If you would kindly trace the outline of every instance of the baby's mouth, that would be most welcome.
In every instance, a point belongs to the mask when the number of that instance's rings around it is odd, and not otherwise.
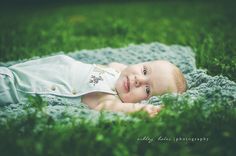
[[[126,77],[125,88],[128,93],[130,89],[130,82],[128,76]]]
[[[128,93],[130,90],[130,83],[128,75],[127,77],[127,81]]]

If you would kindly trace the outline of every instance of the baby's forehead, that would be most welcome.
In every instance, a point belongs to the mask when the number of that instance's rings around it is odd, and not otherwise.
[[[166,67],[173,68],[176,66],[170,62],[166,60],[156,60],[154,61],[144,62],[152,66],[161,66]]]
[[[146,61],[148,62],[143,62],[139,64],[142,65],[147,65],[153,67],[154,67],[158,66],[160,62],[156,61]]]
[[[135,65],[140,66],[146,65],[153,69],[154,70],[167,69],[171,69],[175,68],[175,65],[174,65],[170,62],[166,60],[155,60],[151,61],[141,62]]]
[[[149,61],[145,62],[142,62],[135,64],[132,65],[136,67],[141,67],[146,66],[150,69],[154,69],[158,68],[159,64],[158,66],[158,62],[154,61]]]
[[[140,62],[136,64],[138,65],[149,64],[147,65],[155,64],[156,61],[147,61],[143,62]]]

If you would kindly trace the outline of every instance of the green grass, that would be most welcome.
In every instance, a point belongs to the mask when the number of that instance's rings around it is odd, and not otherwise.
[[[236,30],[235,7],[234,3],[184,2],[160,2],[158,3],[115,3],[92,5],[66,4],[42,6],[32,6],[10,7],[0,9],[0,61],[16,60],[36,56],[41,56],[60,51],[66,52],[83,49],[93,49],[107,47],[122,47],[132,43],[138,44],[143,43],[148,43],[156,41],[167,44],[179,44],[192,47],[196,53],[197,66],[208,69],[210,75],[223,74],[236,82]],[[136,114],[144,120],[137,123],[117,121],[111,123],[103,120],[96,127],[85,121],[82,125],[59,123],[41,112],[41,100],[33,102],[31,107],[36,108],[36,112],[29,112],[27,116],[14,120],[10,120],[0,128],[0,153],[4,155],[101,155],[144,155],[148,156],[157,155],[181,155],[185,156],[210,155],[236,155],[234,146],[236,141],[235,130],[236,113],[234,109],[227,109],[222,104],[228,101],[212,101],[211,109],[204,109],[204,103],[199,99],[193,105],[186,99],[179,100],[175,98],[169,97],[163,100],[167,107],[155,118],[150,120],[143,114]],[[161,136],[174,138],[181,137],[197,138],[204,137],[210,139],[206,142],[192,141],[173,142],[161,141],[156,140]],[[137,141],[138,137],[150,136],[157,139],[153,142]]]
[[[138,44],[143,43],[148,43],[156,41],[168,44],[179,44],[192,47],[196,53],[198,67],[209,69],[210,74],[215,75],[222,74],[235,81],[236,77],[235,71],[236,67],[236,29],[235,24],[236,22],[234,4],[226,3],[217,3],[203,2],[199,3],[181,2],[161,2],[159,3],[119,3],[83,5],[76,4],[72,5],[63,4],[43,6],[7,7],[7,9],[1,9],[0,14],[0,32],[1,36],[0,45],[0,61],[15,60],[25,58],[29,58],[36,55],[44,55],[55,52],[62,51],[66,52],[83,49],[93,49],[107,47],[122,47],[132,43]]]
[[[211,109],[205,110],[203,99],[197,100],[190,106],[188,99],[169,96],[166,96],[163,100],[165,104],[165,109],[155,118],[150,119],[146,114],[141,112],[133,115],[143,119],[139,122],[131,121],[127,122],[118,119],[112,122],[106,121],[102,117],[98,125],[94,125],[87,121],[82,122],[78,125],[73,118],[67,123],[63,123],[53,120],[46,114],[41,111],[44,105],[41,100],[37,98],[32,100],[32,106],[25,108],[30,110],[26,116],[19,117],[18,120],[14,119],[8,120],[5,124],[1,124],[0,137],[0,154],[7,155],[41,156],[50,155],[62,156],[67,155],[105,155],[128,156],[144,155],[148,156],[161,155],[203,156],[202,155],[211,156],[217,156],[226,155],[233,156],[236,152],[234,147],[236,139],[235,132],[236,110],[221,106],[221,101],[213,101]],[[154,140],[144,140],[145,137]],[[32,111],[33,107],[36,111]]]

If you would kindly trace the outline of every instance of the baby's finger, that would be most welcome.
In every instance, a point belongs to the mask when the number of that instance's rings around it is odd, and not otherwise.
[[[162,108],[162,106],[154,106],[153,109],[153,111],[157,112],[161,112],[160,111]]]
[[[157,112],[153,112],[149,114],[150,117],[154,117],[159,113]]]

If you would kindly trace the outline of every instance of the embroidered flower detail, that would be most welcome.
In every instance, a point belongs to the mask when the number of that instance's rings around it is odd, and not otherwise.
[[[100,75],[97,77],[93,75],[91,75],[91,77],[89,81],[89,83],[93,84],[94,87],[99,81],[103,80],[103,79]]]

